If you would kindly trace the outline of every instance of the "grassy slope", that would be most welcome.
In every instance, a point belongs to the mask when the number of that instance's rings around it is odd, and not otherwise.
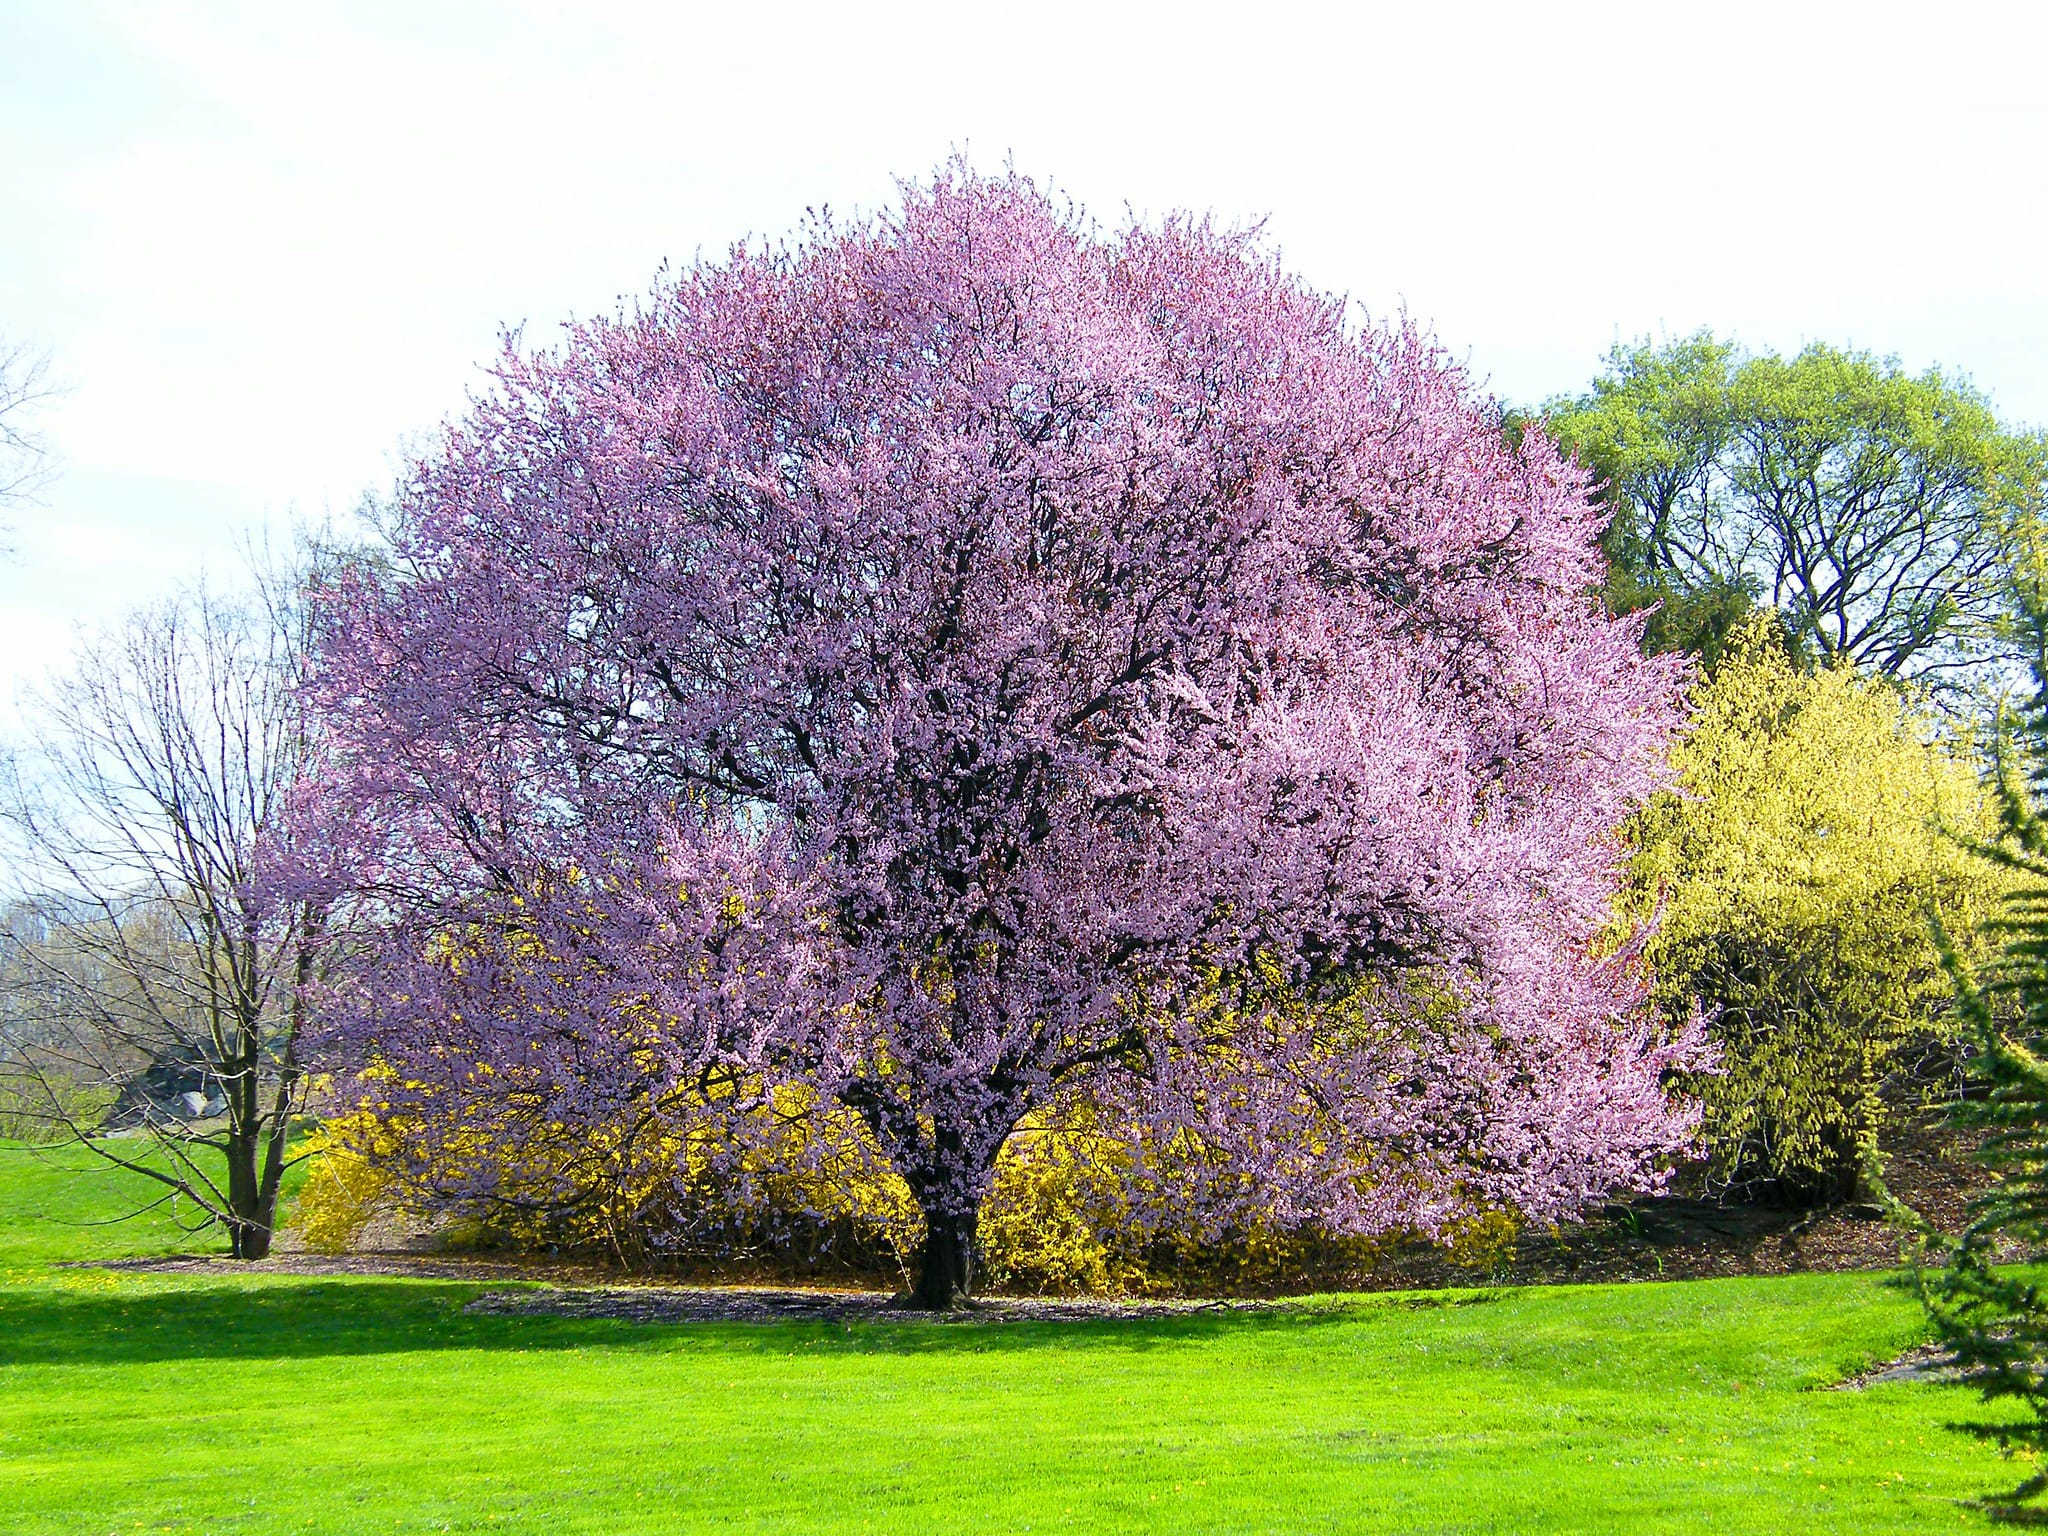
[[[176,1245],[164,1226],[28,1230],[23,1214],[108,1200],[15,1152],[0,1155],[0,1531],[852,1531],[857,1530],[1459,1531],[1900,1531],[1984,1524],[1957,1500],[2016,1480],[2012,1468],[1941,1426],[1972,1407],[1957,1390],[1905,1384],[1846,1394],[1811,1389],[1922,1336],[1914,1305],[1863,1276],[1515,1291],[1456,1307],[1378,1296],[1281,1316],[1094,1325],[672,1326],[463,1315],[473,1285],[421,1281],[174,1277],[49,1268],[58,1252]]]
[[[197,1214],[189,1203],[163,1203],[165,1188],[146,1178],[109,1165],[79,1149],[36,1147],[0,1141],[0,1279],[13,1284],[29,1277],[23,1265],[177,1253],[227,1253],[226,1243],[212,1234],[187,1231]],[[124,1140],[120,1145],[122,1156],[135,1157],[141,1144]]]

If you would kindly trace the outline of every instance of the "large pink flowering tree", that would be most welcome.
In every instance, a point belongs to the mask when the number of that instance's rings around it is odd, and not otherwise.
[[[1600,575],[1582,476],[1537,436],[1509,449],[1492,408],[1416,333],[1362,328],[1246,237],[1188,219],[1106,235],[1017,176],[983,178],[956,164],[886,217],[694,267],[628,315],[573,327],[553,351],[507,350],[493,387],[413,470],[392,508],[390,561],[330,593],[321,701],[342,769],[329,784],[382,830],[352,865],[376,900],[365,969],[337,1004],[341,1038],[413,1123],[484,1127],[508,1109],[558,1129],[660,1123],[742,1100],[856,1119],[922,1208],[927,1234],[915,1300],[943,1306],[968,1286],[976,1214],[1007,1138],[1074,1105],[1173,1155],[1188,1210],[1347,1232],[1439,1231],[1488,1204],[1554,1220],[1619,1186],[1643,1187],[1693,1124],[1661,1082],[1698,1044],[1658,1033],[1629,957],[1597,953],[1617,873],[1616,823],[1657,781],[1682,679],[1587,597]]]

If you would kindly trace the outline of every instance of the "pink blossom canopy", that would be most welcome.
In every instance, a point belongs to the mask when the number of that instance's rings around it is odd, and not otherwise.
[[[1682,678],[1588,597],[1600,573],[1583,477],[1539,436],[1509,448],[1492,407],[1414,331],[1367,329],[1283,271],[1255,238],[1186,219],[1105,234],[1019,177],[982,178],[956,164],[886,217],[696,266],[620,317],[573,326],[553,351],[506,350],[492,388],[413,471],[391,511],[391,561],[330,593],[321,705],[344,765],[331,792],[375,811],[353,867],[382,917],[340,1033],[420,1115],[486,1116],[512,1096],[550,1124],[596,1123],[628,1104],[701,1107],[706,1082],[793,1083],[859,1117],[935,1226],[968,1231],[997,1153],[1019,1122],[1085,1098],[1135,1138],[1194,1137],[1186,1201],[1218,1217],[1436,1231],[1489,1202],[1555,1219],[1617,1186],[1641,1185],[1692,1125],[1660,1080],[1698,1044],[1658,1033],[1630,958],[1596,956],[1617,874],[1616,824],[1658,780]]]

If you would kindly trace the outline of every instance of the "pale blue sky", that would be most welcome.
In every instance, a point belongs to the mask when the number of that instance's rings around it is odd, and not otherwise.
[[[1711,326],[1757,346],[1842,341],[1968,372],[2013,420],[2048,425],[2048,94],[2040,85],[2048,9],[2035,5],[1345,5],[891,4],[887,5],[375,4],[308,6],[0,0],[0,333],[46,346],[69,392],[44,417],[61,459],[43,505],[23,511],[0,580],[0,701],[64,657],[73,633],[206,568],[229,569],[248,530],[341,513],[390,475],[395,449],[457,407],[506,322],[536,333],[646,287],[659,262],[790,229],[808,204],[870,209],[958,146],[1057,181],[1104,219],[1189,205],[1267,224],[1295,267],[1380,314],[1404,305],[1506,397],[1524,402],[1583,385],[1614,338]]]

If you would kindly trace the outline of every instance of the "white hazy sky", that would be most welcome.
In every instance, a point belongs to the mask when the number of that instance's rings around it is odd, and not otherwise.
[[[907,4],[353,3],[316,6],[0,0],[0,334],[46,347],[67,392],[43,417],[60,463],[42,504],[17,513],[13,557],[0,566],[0,701],[65,657],[74,633],[205,569],[229,571],[248,531],[347,513],[391,474],[396,448],[458,407],[506,323],[535,335],[646,288],[658,264],[789,229],[810,205],[871,210],[957,147],[1056,182],[1105,220],[1187,206],[1264,220],[1293,266],[1379,315],[1406,306],[1503,398],[1526,402],[1583,386],[1614,339],[1711,327],[1758,347],[1834,340],[1968,373],[2015,422],[2048,425],[2048,94],[2041,77],[2048,12],[2041,4],[1377,4]]]

